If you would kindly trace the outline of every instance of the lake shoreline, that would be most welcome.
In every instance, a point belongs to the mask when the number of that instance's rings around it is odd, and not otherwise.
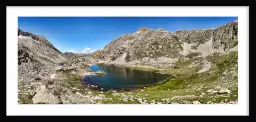
[[[97,83],[97,88],[111,89],[122,89],[120,90],[133,89],[139,87],[147,87],[152,85],[158,82],[160,82],[170,77],[171,77],[171,75],[161,74],[158,73],[158,74],[154,71],[146,71],[134,69],[129,67],[111,64],[104,64],[100,63],[102,64],[96,64],[91,66],[90,70],[93,71],[93,75],[86,75],[84,81],[88,83],[96,85]],[[103,83],[109,87],[107,87],[101,86],[101,83]],[[109,85],[113,85],[113,88],[110,88]],[[103,73],[102,74],[98,74],[99,71]],[[94,81],[95,77],[97,80],[95,80]],[[105,81],[100,81],[103,80]],[[120,85],[122,86],[117,86]],[[90,80],[94,80],[91,81]]]
[[[151,100],[150,104],[153,103],[158,104],[164,103],[171,104],[175,103],[182,104],[198,104],[196,103],[205,104],[216,104],[220,103],[225,104],[237,104],[238,90],[237,86],[237,82],[229,82],[229,87],[223,86],[221,81],[219,81],[219,77],[228,77],[228,75],[219,75],[226,71],[215,66],[219,66],[214,62],[210,60],[213,64],[212,68],[210,70],[202,72],[198,72],[204,68],[200,65],[194,65],[194,62],[202,62],[201,58],[195,58],[193,59],[180,61],[176,63],[173,67],[169,68],[157,68],[153,66],[141,65],[142,64],[130,65],[120,65],[133,69],[145,71],[155,71],[159,73],[166,74],[172,74],[173,76],[165,82],[161,84],[156,84],[148,87],[142,88],[138,88],[137,90],[129,91],[117,91],[117,94],[123,95],[136,94],[137,96],[141,96],[147,99],[147,102],[140,99],[138,100],[142,104],[147,104],[148,100]],[[233,62],[233,58],[237,58],[237,54],[233,57],[232,57],[234,53],[238,53],[236,52],[226,54],[218,55],[212,55],[207,57],[212,57],[220,62],[226,61],[230,62],[229,67],[235,67],[238,65],[231,65],[237,62]],[[110,101],[106,101],[106,103],[112,103],[110,104],[121,103],[129,103],[133,104],[134,103],[131,99],[126,102],[126,97],[123,102],[123,99],[118,102]],[[115,95],[109,95],[109,92],[105,93],[110,97],[114,99],[116,98]],[[115,63],[100,63],[102,64],[111,65],[115,65]],[[227,79],[230,80],[235,81],[237,80]],[[232,60],[229,59],[229,57],[232,58]],[[195,68],[189,68],[193,66]]]

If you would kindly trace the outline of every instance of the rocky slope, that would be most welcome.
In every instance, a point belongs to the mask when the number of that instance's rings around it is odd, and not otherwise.
[[[214,53],[214,52],[218,52],[223,53],[233,48],[237,45],[238,39],[237,35],[238,29],[238,21],[234,21],[214,29],[196,30],[182,30],[174,32],[169,32],[163,29],[158,29],[154,30],[147,28],[143,27],[139,29],[134,33],[124,35],[116,39],[111,42],[101,50],[97,51],[92,55],[96,58],[106,63],[121,63],[126,64],[133,63],[147,63],[151,65],[161,65],[165,66],[170,65],[178,60],[192,57],[199,56],[205,57]]]
[[[18,32],[18,93],[19,103],[28,104],[51,104],[90,103],[96,103],[95,100],[100,99],[105,96],[92,96],[95,94],[81,94],[78,90],[77,92],[77,87],[73,88],[74,86],[70,85],[75,80],[81,88],[80,80],[78,76],[76,75],[80,69],[83,69],[79,72],[82,76],[88,69],[88,63],[93,62],[89,58],[85,58],[85,56],[76,54],[66,55],[68,54],[63,54],[57,49],[45,38],[41,36],[27,32],[25,32],[19,29]],[[83,88],[84,92],[89,89]]]
[[[18,30],[18,36],[23,37],[21,36],[25,37],[29,37],[34,40],[38,42],[43,43],[47,47],[51,48],[58,53],[62,54],[61,53],[61,52],[50,43],[45,37],[38,35],[28,32],[24,32],[23,30],[19,29]]]
[[[62,54],[64,55],[64,57],[68,59],[69,59],[77,54],[73,53],[74,52],[66,52]]]
[[[18,56],[19,82],[27,82],[33,80],[38,77],[38,79],[40,78],[44,78],[53,66],[54,65],[61,62],[64,62],[66,59],[59,50],[54,47],[49,41],[42,36],[37,35],[27,32],[21,31],[23,30],[18,29]]]
[[[63,64],[62,71],[63,69],[67,70],[71,70],[71,69],[76,71],[80,73],[78,74],[81,75],[86,72],[89,71],[89,66],[94,64],[97,62],[90,56],[86,56],[83,54],[68,53],[64,53],[64,55],[68,60]]]

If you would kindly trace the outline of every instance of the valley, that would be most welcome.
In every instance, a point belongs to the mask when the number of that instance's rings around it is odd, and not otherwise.
[[[96,51],[89,55],[77,54],[69,52],[62,53],[56,48],[44,37],[18,29],[18,36],[18,96],[20,104],[236,104],[238,101],[238,21],[234,21],[213,29],[189,30],[182,30],[174,32],[169,32],[163,29],[152,29],[144,27],[139,28],[136,32],[120,36],[112,41],[102,49]],[[104,67],[94,70],[92,66]],[[93,77],[87,81],[86,82],[85,77]],[[152,78],[158,79],[160,80],[152,80]],[[135,88],[129,89],[134,86]]]

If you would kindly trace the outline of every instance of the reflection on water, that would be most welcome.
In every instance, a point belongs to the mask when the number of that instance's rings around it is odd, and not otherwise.
[[[154,72],[144,71],[134,70],[124,67],[119,67],[114,65],[110,65],[98,64],[99,65],[94,65],[90,67],[91,70],[96,71],[101,70],[107,73],[106,75],[101,76],[95,75],[97,76],[91,75],[93,76],[86,76],[84,82],[87,83],[98,86],[97,88],[112,89],[129,88],[133,88],[145,86],[161,81],[169,77],[168,75],[160,74]]]

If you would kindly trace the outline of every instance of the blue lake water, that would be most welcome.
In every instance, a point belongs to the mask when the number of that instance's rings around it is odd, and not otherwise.
[[[93,71],[96,71],[101,70],[107,73],[104,75],[96,75],[86,76],[83,81],[84,81],[85,84],[96,85],[97,87],[97,89],[103,88],[104,90],[115,89],[128,89],[142,87],[151,85],[164,80],[169,77],[171,77],[169,75],[161,74],[149,71],[147,71],[133,70],[129,68],[112,65],[96,64],[98,65],[93,65],[89,68]]]

